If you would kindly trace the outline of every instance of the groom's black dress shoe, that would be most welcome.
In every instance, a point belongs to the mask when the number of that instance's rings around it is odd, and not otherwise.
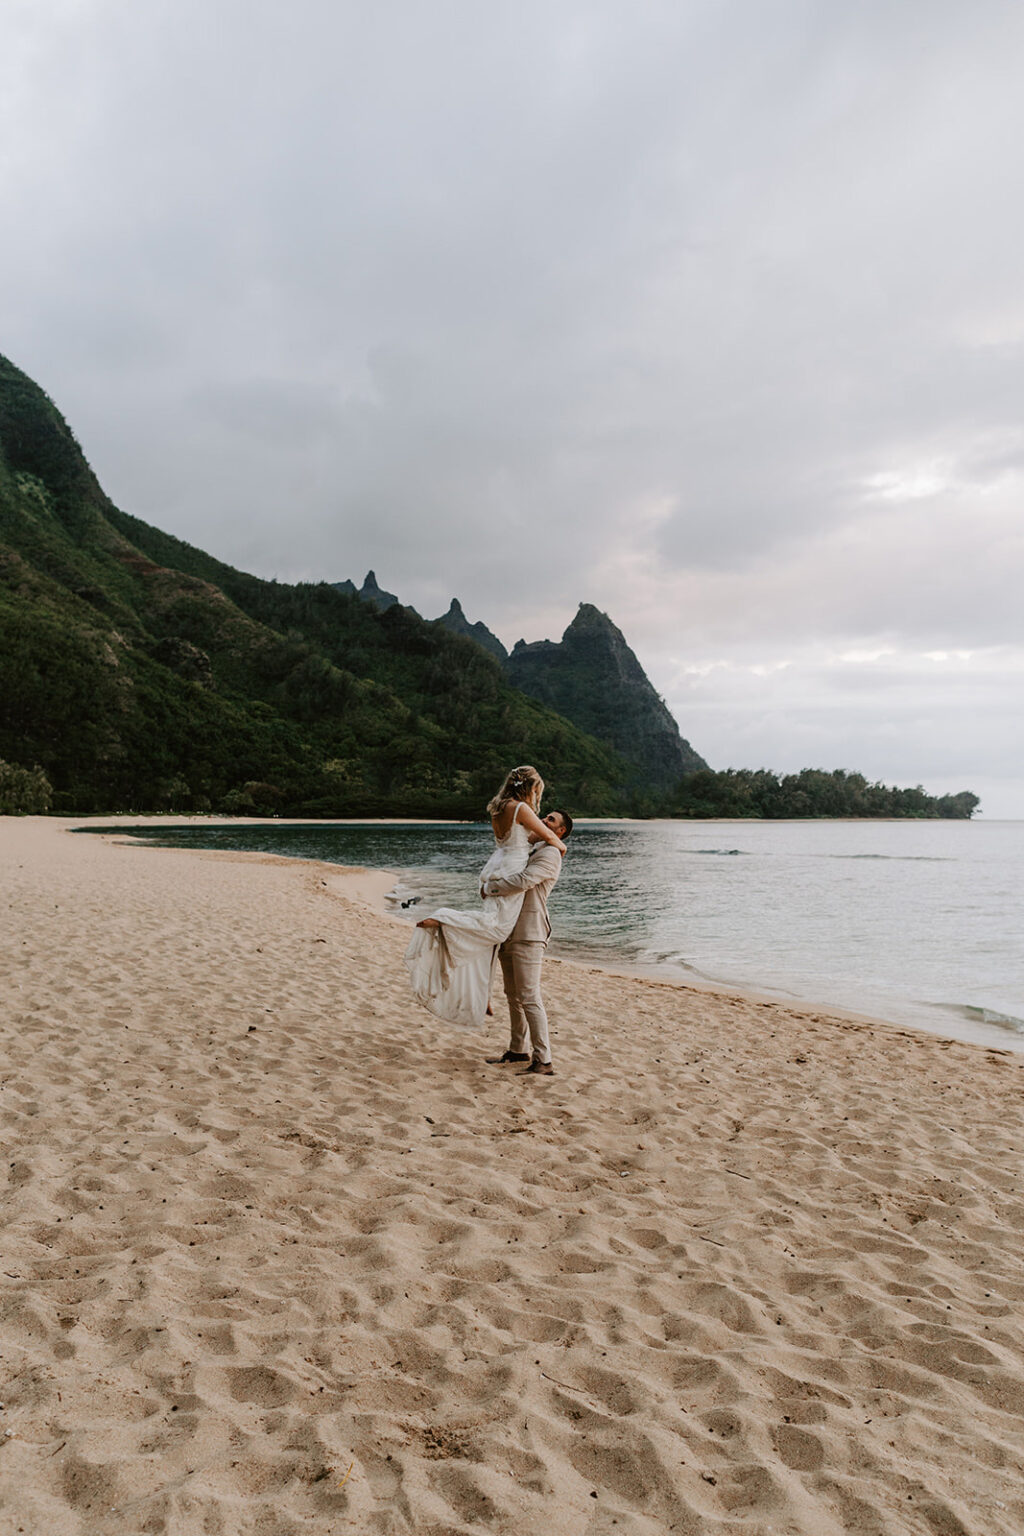
[[[526,1073],[541,1075],[554,1075],[554,1069],[551,1062],[544,1063],[534,1057],[526,1069]]]
[[[502,1056],[494,1058],[485,1058],[487,1064],[502,1064],[512,1062],[518,1062],[529,1061],[531,1058],[528,1053],[515,1053],[507,1049]]]

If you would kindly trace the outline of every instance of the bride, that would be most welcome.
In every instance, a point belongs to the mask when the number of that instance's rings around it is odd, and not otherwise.
[[[480,911],[468,912],[443,907],[418,923],[404,956],[415,996],[428,1010],[450,1023],[481,1026],[488,1011],[494,952],[514,928],[523,900],[522,891],[505,896],[486,898]],[[508,877],[523,871],[530,851],[529,834],[533,834],[554,846],[564,857],[566,845],[538,816],[544,783],[534,766],[525,765],[512,770],[488,806],[496,847],[480,873],[481,895],[485,881],[492,876]]]

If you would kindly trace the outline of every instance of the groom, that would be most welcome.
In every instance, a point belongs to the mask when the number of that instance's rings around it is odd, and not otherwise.
[[[492,1064],[528,1061],[527,1073],[553,1076],[547,1017],[540,989],[542,964],[551,929],[547,911],[547,898],[561,871],[562,857],[556,848],[542,840],[537,832],[528,834],[532,848],[523,872],[507,878],[491,877],[484,888],[484,896],[504,896],[524,891],[523,905],[514,928],[498,950],[511,1026],[510,1045],[501,1057],[486,1059]],[[551,811],[542,820],[566,843],[573,827],[572,818],[563,811]]]

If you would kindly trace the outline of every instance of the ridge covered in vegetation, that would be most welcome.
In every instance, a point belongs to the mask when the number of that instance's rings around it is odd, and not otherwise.
[[[307,815],[477,815],[511,761],[544,763],[554,795],[595,813],[627,809],[624,766],[611,751],[508,685],[499,664],[472,643],[397,606],[382,613],[324,583],[294,586],[249,576],[115,508],[105,496],[65,421],[45,394],[12,364],[0,358],[0,758],[16,769],[41,768],[52,786],[54,811],[193,809]]]

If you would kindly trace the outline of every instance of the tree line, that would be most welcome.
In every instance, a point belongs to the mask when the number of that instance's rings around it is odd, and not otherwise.
[[[906,789],[868,781],[862,774],[843,770],[807,769],[783,776],[768,770],[729,769],[724,771],[702,770],[684,777],[666,808],[670,816],[700,819],[723,817],[771,819],[834,818],[918,818],[969,819],[979,804],[979,798],[969,791],[932,797],[920,785]]]
[[[909,789],[869,782],[859,773],[810,769],[782,777],[767,770],[722,770],[702,770],[686,776],[665,805],[633,806],[634,814],[696,819],[725,818],[779,819],[840,818],[897,818],[970,819],[980,801],[971,791],[932,797],[919,786]],[[94,809],[138,809],[174,811],[209,811],[246,816],[370,814],[382,812],[376,795],[345,796],[343,785],[348,764],[334,760],[318,765],[320,788],[334,780],[333,791],[318,802],[297,801],[285,774],[279,784],[260,777],[235,782],[214,800],[196,792],[180,772],[157,778],[137,796],[144,803],[133,807],[92,805]],[[0,814],[45,814],[54,807],[53,789],[46,774],[38,765],[28,768],[0,760]],[[451,813],[473,819],[480,811],[473,797],[482,797],[485,785],[466,780],[457,798],[425,784],[418,802],[406,789],[398,804],[424,815]]]

